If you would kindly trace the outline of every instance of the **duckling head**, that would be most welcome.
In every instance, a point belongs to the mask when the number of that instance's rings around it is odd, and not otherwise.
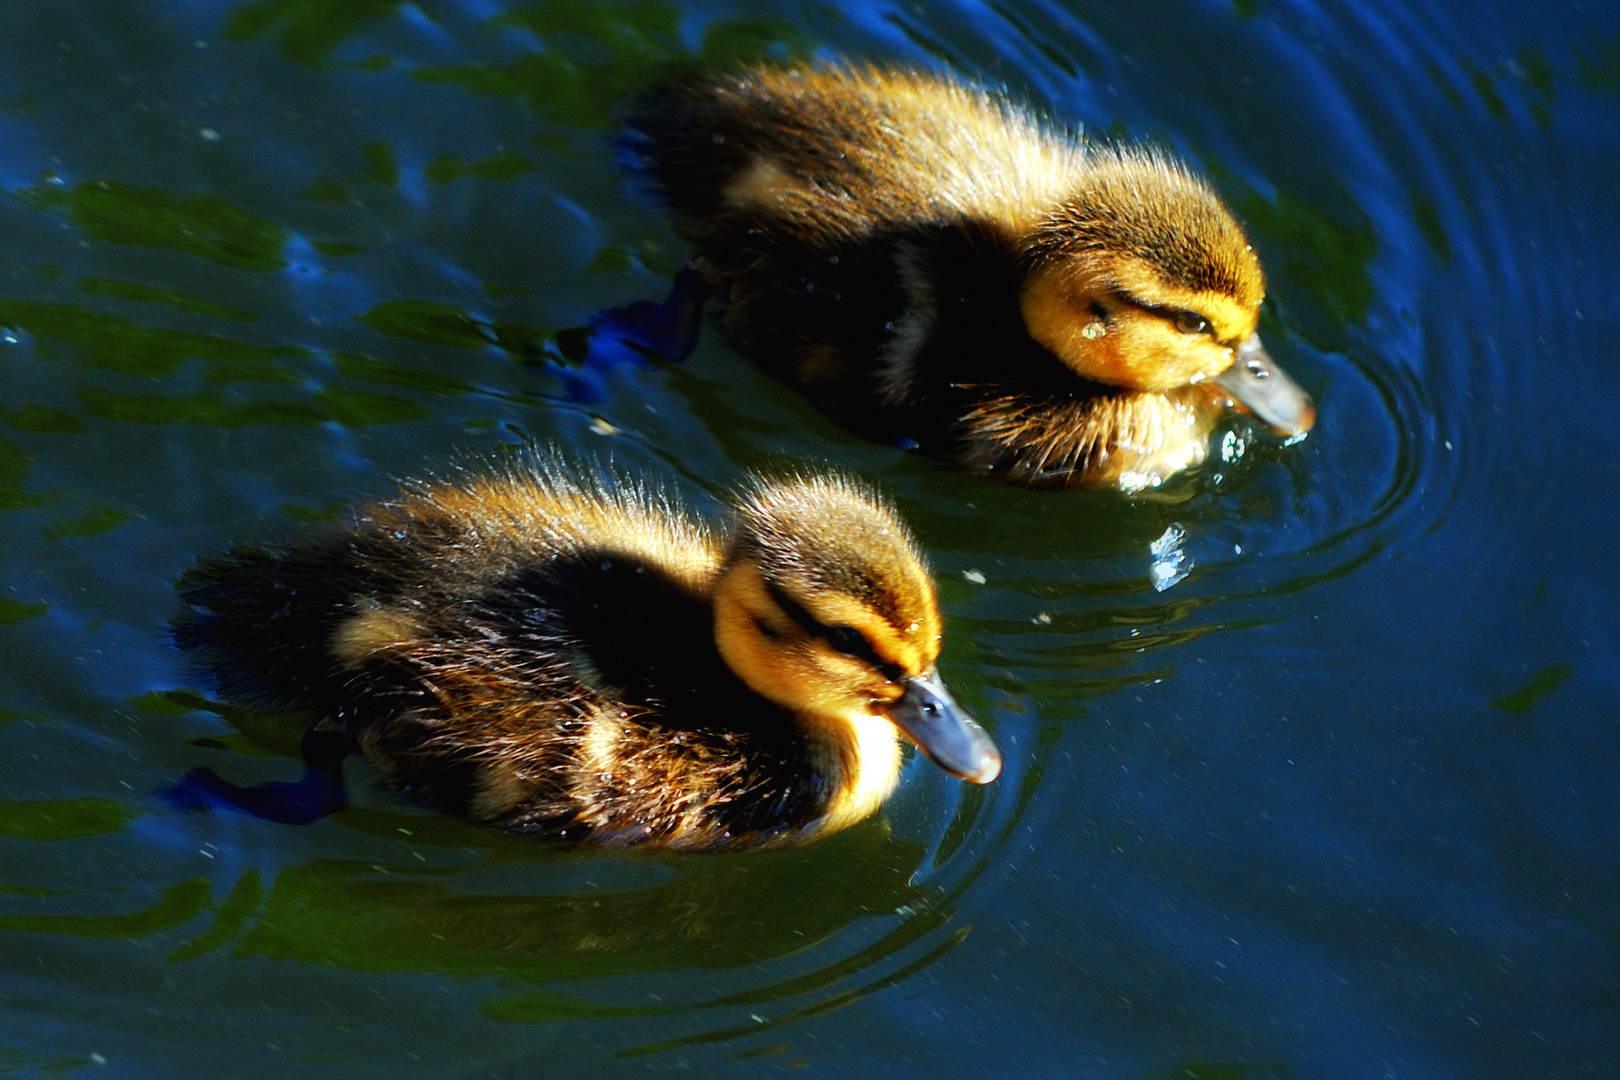
[[[798,714],[807,725],[837,732],[872,717],[885,717],[946,772],[979,783],[989,783],[1000,773],[1001,756],[987,733],[953,698],[935,669],[941,642],[941,622],[931,578],[907,529],[874,493],[847,476],[817,476],[754,486],[738,505],[736,526],[715,591],[716,643],[727,664],[756,692]]]
[[[1022,315],[1031,336],[1084,378],[1134,391],[1163,392],[1202,382],[1233,399],[1283,435],[1301,435],[1311,427],[1316,412],[1309,396],[1271,361],[1256,332],[1265,285],[1260,263],[1235,219],[1206,184],[1173,159],[1149,151],[1125,148],[1096,152],[1078,187],[1039,222],[1025,248],[1027,271],[1020,293]]]

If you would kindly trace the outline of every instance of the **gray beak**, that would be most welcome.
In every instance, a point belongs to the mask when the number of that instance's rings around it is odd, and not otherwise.
[[[908,679],[904,695],[890,707],[888,718],[941,768],[955,776],[981,784],[989,784],[999,775],[1002,763],[999,751],[987,733],[955,700],[935,670],[923,676]]]
[[[1308,432],[1315,420],[1315,409],[1311,397],[1275,363],[1263,347],[1259,335],[1254,333],[1238,347],[1233,365],[1212,381],[1281,436],[1294,437]]]

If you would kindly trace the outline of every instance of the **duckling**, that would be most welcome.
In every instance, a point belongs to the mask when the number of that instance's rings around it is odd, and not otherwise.
[[[435,807],[482,824],[584,846],[713,850],[776,847],[805,842],[867,818],[897,785],[903,733],[945,771],[980,784],[995,780],[1002,760],[991,738],[954,699],[936,671],[943,628],[934,588],[915,540],[890,506],[869,487],[841,472],[808,472],[747,482],[723,524],[701,520],[659,487],[527,456],[512,468],[408,487],[395,499],[362,508],[344,529],[277,550],[238,549],[192,568],[178,587],[187,608],[173,629],[177,645],[210,672],[228,697],[311,711],[319,719],[304,745],[320,809],[263,816],[305,821],[344,804],[330,795],[331,741],[352,742],[394,786]],[[182,806],[224,801],[256,813],[266,800],[200,769],[177,789]]]
[[[720,298],[729,335],[768,372],[801,389],[822,410],[867,437],[904,445],[1026,485],[1141,490],[1203,461],[1212,428],[1227,408],[1245,408],[1285,437],[1302,437],[1315,422],[1312,400],[1268,357],[1255,330],[1265,285],[1259,260],[1234,217],[1205,183],[1167,153],[1131,146],[1095,147],[1042,122],[1025,107],[938,74],[884,68],[755,66],[737,74],[674,85],[642,98],[628,115],[626,145],[633,162],[662,192],[699,249],[694,263]]]

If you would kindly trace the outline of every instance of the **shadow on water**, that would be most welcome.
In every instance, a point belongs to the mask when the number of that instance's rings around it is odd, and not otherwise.
[[[479,1012],[491,1021],[522,1024],[635,1018],[636,1040],[661,1029],[665,1037],[620,1048],[630,1057],[746,1036],[845,1006],[912,976],[961,944],[972,931],[956,915],[956,902],[1010,833],[1039,783],[1041,752],[1032,765],[1008,772],[1018,791],[1012,802],[972,787],[932,843],[899,838],[881,817],[800,850],[716,857],[574,853],[405,807],[381,793],[312,827],[350,837],[363,858],[316,858],[272,870],[250,867],[223,881],[193,876],[159,889],[156,901],[131,911],[120,898],[0,882],[0,931],[102,940],[157,939],[168,964],[191,964],[209,956],[317,965],[356,972],[423,975],[480,983]],[[212,714],[230,730],[190,740],[193,747],[253,758],[295,758],[308,715],[270,713],[216,702],[186,689],[143,694],[130,705],[154,721]],[[144,811],[123,803],[86,798],[0,803],[0,840],[48,842],[124,833]],[[165,809],[142,822],[143,843],[187,847],[193,820],[207,832],[236,826],[230,815],[190,818]],[[1055,728],[1038,741],[1049,747]]]
[[[84,906],[84,897],[4,883],[11,911],[0,915],[0,931],[122,941],[164,935],[167,962],[185,965],[217,951],[235,961],[267,959],[374,973],[405,973],[484,981],[480,1011],[491,1020],[518,1023],[670,1016],[704,1010],[751,1019],[735,1028],[701,1020],[677,1022],[668,1041],[625,1050],[643,1054],[686,1043],[719,1041],[839,1007],[911,975],[961,943],[972,929],[954,920],[953,890],[913,883],[923,848],[892,838],[882,821],[869,822],[818,845],[787,852],[719,858],[602,857],[551,852],[529,840],[492,835],[444,818],[360,807],[334,816],[333,826],[380,841],[367,859],[316,859],[265,874],[245,869],[217,899],[207,878],[189,878],[162,889],[160,899],[144,908],[88,915],[60,911]],[[122,830],[138,812],[118,804],[91,799],[0,804],[0,837],[55,841]],[[717,993],[693,993],[695,971],[713,972]],[[656,976],[685,972],[674,983]]]

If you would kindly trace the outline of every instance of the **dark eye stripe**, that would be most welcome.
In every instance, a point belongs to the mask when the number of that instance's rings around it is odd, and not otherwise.
[[[1123,297],[1127,302],[1166,321],[1183,333],[1207,335],[1213,338],[1215,334],[1213,326],[1209,319],[1194,311],[1160,306],[1129,297]],[[1197,326],[1183,325],[1184,321]]]
[[[868,663],[891,682],[900,682],[907,674],[900,665],[882,659],[866,636],[849,626],[829,627],[818,620],[774,583],[766,582],[766,589],[772,600],[802,629],[809,635],[827,642],[835,650]]]

